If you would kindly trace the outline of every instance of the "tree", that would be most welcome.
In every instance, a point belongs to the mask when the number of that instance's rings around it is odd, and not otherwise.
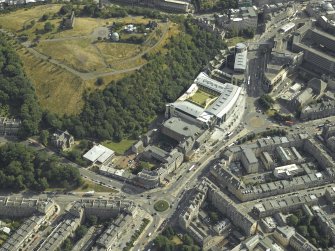
[[[39,139],[41,143],[45,146],[47,146],[49,138],[49,132],[47,130],[43,130],[40,132],[40,136]]]
[[[192,251],[199,251],[202,249],[200,247],[196,245],[192,245]]]
[[[169,227],[165,228],[162,234],[165,236],[170,239],[175,235],[175,233],[174,229],[170,226],[167,226]]]
[[[103,78],[99,77],[98,79],[97,77],[96,84],[96,85],[100,86],[104,84],[104,82]]]
[[[292,214],[293,215],[290,215],[287,219],[287,221],[288,225],[293,226],[298,226],[296,225],[300,222],[299,221],[298,217]]]
[[[73,8],[74,7],[70,4],[65,4],[67,5],[63,5],[60,10],[59,13],[59,14],[64,15],[70,14],[72,12]]]
[[[317,242],[315,238],[311,238],[310,241],[311,244],[315,246],[318,246]]]
[[[321,237],[319,241],[321,247],[324,248],[328,248],[330,243],[330,239],[329,236],[323,236],[325,237]]]
[[[218,213],[216,212],[210,212],[209,214],[209,218],[210,218],[212,222],[217,222],[219,219]]]
[[[155,239],[154,241],[155,245],[159,247],[159,248],[163,248],[169,243],[169,239],[166,237],[162,235],[158,235]]]
[[[139,165],[141,169],[145,169],[150,170],[150,163],[145,161],[140,161],[140,164]]]
[[[187,245],[183,245],[182,247],[182,251],[192,251],[192,246]]]
[[[190,246],[194,244],[194,242],[192,238],[187,234],[184,234],[182,240],[185,245],[190,245]]]
[[[308,231],[310,236],[317,239],[319,238],[319,234],[315,226],[314,225],[310,225],[309,227],[308,225]]]
[[[59,159],[54,156],[49,156],[44,153],[40,153],[19,143],[8,143],[0,148],[0,189],[2,188],[11,189],[16,191],[28,188],[34,190],[41,191],[49,187],[70,187],[68,186],[76,187],[80,186],[82,182],[78,168],[60,163]]]
[[[75,237],[77,241],[78,240],[85,236],[88,230],[88,228],[86,226],[82,225],[80,226],[79,226],[75,233]]]
[[[73,247],[73,245],[69,238],[67,238],[62,245],[62,251],[71,251]]]
[[[79,146],[80,149],[83,150],[87,149],[89,147],[90,143],[88,140],[84,139],[80,141]]]
[[[304,215],[302,210],[300,209],[299,209],[295,211],[294,214],[295,215],[299,218],[299,221],[303,216]]]
[[[259,104],[265,109],[267,110],[271,108],[274,103],[274,102],[273,98],[268,95],[264,94],[266,95],[262,95],[258,100]]]
[[[91,226],[93,226],[97,224],[98,219],[97,217],[93,215],[88,215],[90,216],[87,216],[86,220],[88,225]]]
[[[53,30],[53,26],[50,22],[46,22],[44,26],[44,30],[47,34],[47,32],[51,32]]]
[[[49,15],[47,14],[43,14],[42,18],[41,16],[41,21],[45,21],[49,19]]]
[[[297,231],[303,236],[306,237],[308,236],[308,229],[306,225],[301,225],[297,227]]]
[[[49,185],[47,179],[44,177],[43,177],[39,179],[36,184],[35,189],[38,191],[43,191],[49,187]]]

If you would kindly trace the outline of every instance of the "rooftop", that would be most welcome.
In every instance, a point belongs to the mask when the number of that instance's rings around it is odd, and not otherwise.
[[[236,70],[238,71],[242,71],[246,70],[247,64],[247,54],[248,54],[247,50],[244,50],[244,51],[236,53],[234,67],[235,72]]]
[[[209,77],[206,73],[201,72],[197,77],[194,82],[185,94],[175,102],[169,105],[174,107],[178,112],[184,113],[193,118],[203,122],[209,122],[213,115],[219,118],[223,117],[235,104],[242,90],[240,87],[227,83],[222,83]],[[192,94],[194,95],[198,89],[196,88],[202,88],[209,92],[209,93],[214,92],[213,96],[214,95],[220,96],[206,108],[200,106],[194,103],[188,101],[184,101],[186,96],[190,98]]]
[[[163,127],[164,127],[178,134],[186,136],[185,137],[185,138],[194,136],[195,135],[201,132],[201,129],[198,127],[194,125],[188,123],[181,119],[176,117],[172,117],[163,123]]]
[[[251,149],[245,149],[244,148],[243,153],[245,156],[248,162],[248,163],[252,164],[253,163],[257,163],[258,161],[254,153]]]
[[[109,158],[115,154],[116,153],[112,150],[104,146],[99,144],[92,147],[88,152],[83,155],[84,158],[92,162],[96,162],[97,161],[101,163],[103,163]]]

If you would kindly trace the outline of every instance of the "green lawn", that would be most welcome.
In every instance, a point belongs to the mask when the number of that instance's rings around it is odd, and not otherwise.
[[[174,235],[171,240],[175,245],[182,245],[183,243],[181,239],[178,237],[180,236]]]
[[[101,143],[103,145],[111,149],[117,153],[118,154],[123,155],[136,141],[137,140],[132,140],[126,139],[119,142],[114,142],[110,140],[105,141]]]
[[[233,46],[234,46],[238,43],[244,42],[248,40],[247,39],[242,37],[232,37],[234,38],[227,39],[227,45],[228,47]]]
[[[273,116],[274,116],[274,115],[276,111],[275,109],[269,109],[266,111],[266,115],[270,117]]]
[[[206,107],[206,101],[209,99],[213,99],[214,97],[214,96],[208,93],[201,90],[198,90],[193,96],[189,98],[189,100],[203,107]]]
[[[154,209],[159,212],[163,212],[167,210],[169,207],[169,203],[167,201],[163,200],[161,200],[157,201],[154,205]]]
[[[78,192],[85,192],[93,190],[96,192],[107,192],[112,193],[117,192],[116,190],[106,187],[88,180],[84,180],[84,182],[82,186],[75,190],[73,191]]]

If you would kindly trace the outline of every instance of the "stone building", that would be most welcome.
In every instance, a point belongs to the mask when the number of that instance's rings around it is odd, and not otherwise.
[[[21,121],[17,119],[11,119],[4,117],[0,117],[0,135],[17,135],[18,131],[19,130],[21,125]]]
[[[68,131],[64,131],[58,130],[52,135],[51,140],[51,144],[55,147],[60,150],[64,150],[70,148],[74,143],[74,138]]]

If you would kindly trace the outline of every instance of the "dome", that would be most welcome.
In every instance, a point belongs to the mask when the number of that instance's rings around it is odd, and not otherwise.
[[[329,3],[325,3],[324,2],[323,7],[326,11],[333,11],[334,9],[331,3],[327,2]]]
[[[243,43],[237,43],[235,47],[236,52],[242,52],[247,50],[247,45]]]
[[[241,49],[242,50],[246,48],[247,46],[243,43],[237,43],[236,45],[236,49]]]
[[[114,41],[119,41],[120,38],[118,33],[117,32],[113,32],[111,36],[111,40]]]

